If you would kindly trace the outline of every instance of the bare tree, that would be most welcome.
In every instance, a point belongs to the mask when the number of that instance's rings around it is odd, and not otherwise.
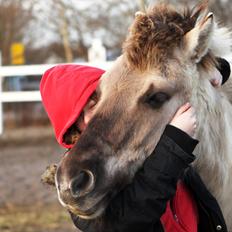
[[[65,12],[68,7],[67,6],[63,0],[53,0],[54,5],[53,6],[54,8],[52,9],[56,8],[58,12],[58,30],[62,39],[62,41],[65,53],[66,62],[67,62],[71,63],[73,60],[73,55],[71,46],[70,42],[69,31],[69,22],[66,15],[66,12]]]
[[[0,3],[0,50],[2,51],[3,61],[2,59],[3,65],[9,64],[11,63],[10,50],[12,43],[17,42],[22,42],[22,41],[24,37],[27,32],[26,30],[28,25],[33,17],[32,10],[32,5],[31,5],[26,9],[22,6],[22,1],[18,0],[1,0]]]
[[[143,12],[145,12],[146,6],[145,0],[139,0],[140,11],[141,10]]]
[[[121,44],[125,37],[127,30],[135,11],[139,9],[138,5],[134,2],[123,0],[119,2],[115,0],[106,0],[103,5],[100,1],[93,1],[84,9],[77,4],[73,4],[72,0],[53,0],[48,2],[48,6],[44,11],[40,13],[40,21],[42,17],[43,22],[42,24],[49,30],[54,32],[54,38],[56,38],[56,43],[62,43],[64,48],[64,56],[66,61],[70,62],[72,56],[81,58],[87,60],[87,51],[93,38],[100,38],[109,50],[120,50]],[[60,57],[60,54],[55,53]]]
[[[43,0],[39,0],[37,5],[44,5],[44,8],[36,14],[32,11],[26,11],[22,6],[22,2],[34,2],[37,0],[0,0],[0,49],[4,50],[4,63],[10,63],[9,51],[9,47],[12,41],[18,40],[19,41],[30,35],[30,48],[37,42],[41,40],[41,48],[46,51],[38,53],[40,47],[36,47],[37,55],[42,54],[40,60],[54,54],[63,61],[72,62],[74,58],[87,59],[87,51],[91,44],[92,39],[99,37],[110,52],[119,55],[122,43],[124,40],[134,16],[134,13],[139,10],[145,10],[148,6],[159,2],[159,0],[139,0],[135,1],[121,0],[105,0],[103,5],[102,1],[94,0],[87,0],[84,7],[75,0],[53,0],[49,1]],[[231,25],[232,19],[232,4],[225,0],[211,0],[211,7],[221,21]],[[165,0],[168,2],[181,5],[189,4],[193,5],[199,2],[197,0]],[[36,26],[26,32],[25,27],[30,21],[32,16]],[[49,41],[43,34],[50,34]],[[43,31],[39,36],[34,36]],[[15,25],[13,29],[11,25]],[[36,20],[41,23],[36,23]]]
[[[83,15],[83,19],[85,19],[85,23],[81,23],[83,32],[87,32],[90,37],[93,38],[99,37],[102,40],[104,45],[110,50],[116,53],[120,53],[122,42],[123,42],[128,31],[128,28],[132,21],[134,17],[134,13],[139,10],[139,4],[134,1],[121,0],[120,2],[116,0],[107,0],[104,4],[104,8],[100,2],[96,2],[91,5],[90,10],[85,11],[85,15]]]

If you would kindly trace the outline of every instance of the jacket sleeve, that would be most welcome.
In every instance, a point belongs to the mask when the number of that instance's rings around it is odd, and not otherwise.
[[[178,179],[182,175],[184,171],[194,159],[194,156],[191,154],[198,142],[182,131],[172,126],[168,125],[165,130],[153,153],[146,159],[143,166],[136,174],[132,183],[127,186],[113,199],[102,217],[94,220],[85,221],[71,214],[74,224],[85,232],[101,232],[105,231],[109,232],[140,231],[154,231],[155,225],[160,226],[160,218],[165,211],[167,202],[174,196]]]

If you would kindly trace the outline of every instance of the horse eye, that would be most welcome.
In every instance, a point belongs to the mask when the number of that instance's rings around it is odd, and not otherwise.
[[[161,92],[159,92],[152,95],[153,96],[148,97],[147,101],[146,101],[151,107],[156,109],[161,107],[163,104],[164,103],[171,98],[170,97],[170,96],[165,93]]]

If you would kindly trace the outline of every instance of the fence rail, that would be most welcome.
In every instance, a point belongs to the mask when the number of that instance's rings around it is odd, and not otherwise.
[[[20,76],[29,76],[32,78],[36,75],[40,75],[42,76],[45,71],[50,68],[56,65],[55,64],[51,65],[44,64],[46,65],[36,65],[14,66],[0,66],[0,136],[3,132],[4,127],[3,116],[3,103],[32,102],[37,102],[41,101],[40,91],[3,91],[3,79],[6,77],[11,78],[9,77]],[[93,66],[104,69],[109,69],[112,63],[113,62],[104,62],[100,63],[79,63],[77,64],[84,65],[88,65]]]

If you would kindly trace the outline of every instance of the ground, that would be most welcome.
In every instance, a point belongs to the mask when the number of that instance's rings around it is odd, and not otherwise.
[[[64,150],[59,147],[54,139],[52,129],[46,127],[42,128],[28,128],[6,131],[0,138],[0,232],[71,232],[78,231],[73,225],[67,212],[62,208],[58,202],[55,189],[49,186],[42,184],[40,180],[40,176],[49,164],[58,162]]]

